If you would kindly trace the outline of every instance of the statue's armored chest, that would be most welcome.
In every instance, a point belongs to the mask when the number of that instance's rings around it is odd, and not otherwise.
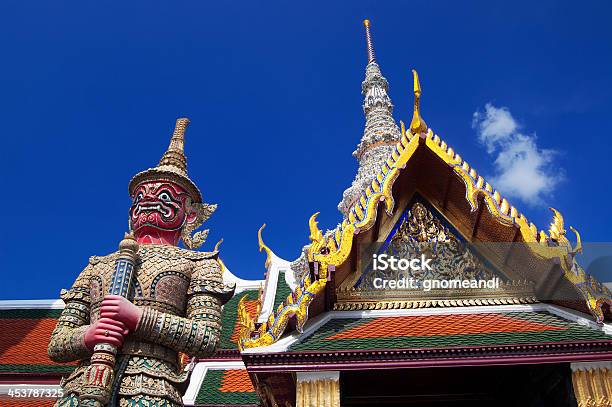
[[[196,263],[194,256],[185,256],[183,251],[179,252],[175,249],[168,249],[158,246],[140,248],[138,254],[132,286],[131,298],[136,305],[143,306],[149,306],[164,312],[182,315],[185,311],[187,292]],[[109,290],[115,262],[117,255],[113,254],[102,258],[92,258],[94,272],[90,281],[90,292],[92,304],[92,314],[97,315],[100,303]]]

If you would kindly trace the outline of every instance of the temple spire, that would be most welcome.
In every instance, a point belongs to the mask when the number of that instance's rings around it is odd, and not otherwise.
[[[388,93],[388,82],[382,74],[374,53],[370,31],[371,25],[370,20],[364,20],[368,58],[364,80],[362,84],[362,95],[364,96],[363,109],[366,121],[363,135],[359,144],[353,154],[359,162],[358,172],[351,186],[344,191],[342,200],[337,208],[346,216],[359,197],[371,183],[392,150],[401,137],[400,130],[392,116],[393,105]]]
[[[363,22],[365,28],[366,42],[368,58],[368,63],[374,62],[375,60],[375,55],[372,41],[371,37],[370,28],[371,22],[367,19],[366,18]]]
[[[425,133],[427,130],[427,126],[425,122],[420,115],[420,106],[421,88],[417,71],[413,69],[412,71],[413,75],[414,85],[414,111],[412,120],[410,126],[410,131],[414,134]]]

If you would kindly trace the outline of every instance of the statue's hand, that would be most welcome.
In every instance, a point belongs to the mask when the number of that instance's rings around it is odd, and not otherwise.
[[[101,317],[113,319],[113,320],[122,322],[128,330],[133,332],[136,328],[142,315],[142,309],[135,305],[127,299],[121,296],[113,295],[107,295],[102,302],[101,307]]]
[[[84,336],[84,341],[87,348],[91,351],[93,351],[95,345],[99,343],[104,343],[113,345],[118,348],[122,346],[124,339],[124,337],[128,332],[125,326],[122,322],[107,318],[102,317],[88,328]]]

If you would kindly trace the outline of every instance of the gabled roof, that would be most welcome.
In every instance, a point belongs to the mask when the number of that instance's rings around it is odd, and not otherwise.
[[[612,324],[599,325],[585,318],[582,314],[549,304],[529,305],[481,306],[455,309],[441,308],[394,310],[325,312],[308,321],[302,334],[294,333],[286,336],[271,346],[244,350],[242,356],[249,371],[254,373],[272,371],[280,368],[291,370],[346,370],[370,368],[377,369],[389,368],[491,365],[530,363],[559,363],[608,360],[612,357]]]
[[[452,148],[430,129],[426,132],[415,134],[405,130],[402,125],[401,138],[372,182],[366,189],[340,225],[324,236],[317,226],[316,214],[309,220],[311,245],[307,249],[308,260],[316,266],[315,275],[304,274],[293,294],[258,329],[243,337],[242,344],[246,348],[270,345],[279,339],[292,319],[296,320],[296,327],[299,333],[308,317],[309,307],[324,289],[335,269],[347,261],[351,254],[356,235],[365,236],[380,218],[378,206],[383,205],[388,219],[394,215],[398,188],[393,188],[402,173],[416,177],[419,173],[409,173],[406,168],[411,164],[415,168],[416,158],[425,152],[438,159],[437,168],[449,177],[434,180],[427,186],[443,192],[443,204],[449,206],[448,211],[460,214],[471,223],[473,236],[478,236],[479,229],[485,230],[483,238],[490,241],[524,242],[535,258],[543,261],[554,260],[563,273],[565,287],[559,288],[567,291],[571,286],[576,296],[582,296],[587,308],[600,323],[605,319],[603,304],[612,305],[612,295],[610,290],[585,273],[575,259],[580,249],[580,235],[576,247],[572,247],[567,238],[562,215],[556,209],[548,233],[540,230],[513,206]],[[463,193],[459,195],[459,189],[449,190],[452,181],[464,184]],[[567,306],[577,306],[571,302],[567,302]]]

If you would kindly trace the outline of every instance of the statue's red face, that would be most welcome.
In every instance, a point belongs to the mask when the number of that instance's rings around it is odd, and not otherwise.
[[[132,197],[133,203],[130,212],[130,219],[135,237],[139,243],[169,244],[177,245],[181,234],[181,230],[187,222],[191,221],[195,215],[191,212],[189,196],[185,189],[175,183],[167,182],[146,181],[137,186]]]

